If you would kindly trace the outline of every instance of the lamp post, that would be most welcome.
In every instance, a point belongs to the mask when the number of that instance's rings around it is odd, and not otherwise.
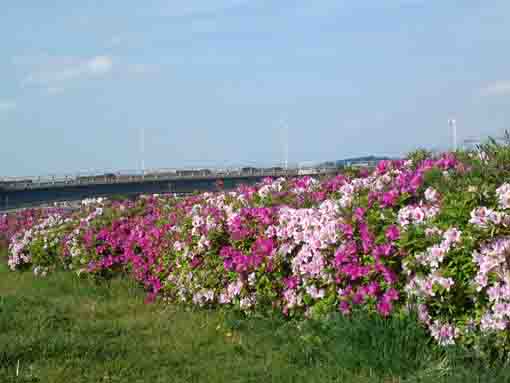
[[[283,163],[285,174],[287,174],[288,170],[289,145],[289,131],[288,126],[285,120],[285,119],[282,118],[281,127],[281,135],[283,150]]]
[[[454,119],[449,119],[448,122],[448,124],[452,131],[453,148],[453,152],[457,150],[457,135],[456,120]]]
[[[140,131],[140,157],[141,155],[140,161],[141,159],[140,167],[142,178],[143,179],[145,175],[145,162],[144,158],[145,154],[145,128],[141,128]]]

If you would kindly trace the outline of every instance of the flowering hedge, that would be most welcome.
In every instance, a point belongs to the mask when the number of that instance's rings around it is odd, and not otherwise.
[[[488,340],[495,349],[506,351],[510,343],[510,184],[500,177],[504,169],[489,167],[498,161],[499,153],[483,152],[480,156],[469,153],[445,154],[435,158],[418,153],[407,160],[381,161],[373,172],[363,170],[351,176],[343,175],[320,181],[310,177],[291,179],[266,179],[254,187],[242,186],[232,192],[207,193],[184,198],[162,195],[146,196],[133,201],[86,200],[79,212],[45,211],[33,219],[24,219],[10,235],[8,264],[12,270],[31,270],[40,276],[60,267],[82,275],[104,278],[120,273],[130,275],[146,287],[149,302],[159,296],[167,300],[203,306],[224,306],[246,311],[280,310],[286,316],[321,317],[338,310],[345,315],[359,309],[383,316],[416,314],[440,345],[459,344],[476,347]],[[9,216],[0,217],[0,228],[7,231]]]

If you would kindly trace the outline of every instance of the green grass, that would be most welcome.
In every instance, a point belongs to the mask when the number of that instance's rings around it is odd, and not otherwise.
[[[13,273],[8,270],[0,253],[0,382],[207,382],[502,382],[510,381],[510,372],[500,368],[485,369],[449,354],[441,353],[429,345],[428,336],[411,321],[386,321],[361,317],[351,320],[339,318],[328,322],[289,323],[277,318],[243,318],[232,313],[225,315],[217,311],[191,310],[164,304],[144,304],[144,293],[130,281],[120,279],[99,285],[87,280],[81,280],[69,273],[56,273],[44,279],[35,277],[29,273]]]

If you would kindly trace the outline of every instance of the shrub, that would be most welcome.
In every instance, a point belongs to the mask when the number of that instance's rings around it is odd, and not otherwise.
[[[446,153],[436,157],[424,150],[411,154],[407,160],[381,161],[372,172],[360,171],[350,176],[346,174],[320,181],[310,177],[291,179],[266,179],[254,186],[241,186],[234,192],[203,193],[183,198],[163,195],[144,196],[134,201],[89,201],[74,215],[52,212],[23,225],[11,239],[9,264],[12,269],[31,269],[40,275],[56,267],[71,269],[79,275],[107,278],[120,274],[130,275],[146,287],[149,302],[157,297],[202,307],[227,307],[247,313],[279,311],[288,317],[326,318],[337,312],[347,315],[359,311],[391,320],[415,315],[440,346],[459,344],[481,355],[507,355],[510,312],[510,184],[503,182],[509,169],[505,163],[510,157],[510,148],[492,143],[477,152]]]

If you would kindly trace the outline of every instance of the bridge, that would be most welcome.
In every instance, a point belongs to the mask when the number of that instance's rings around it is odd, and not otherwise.
[[[218,190],[218,181],[222,181],[224,190],[231,190],[241,184],[253,184],[260,181],[266,177],[293,177],[302,175],[331,176],[339,171],[335,168],[286,169],[278,168],[243,168],[245,169],[213,170],[207,169],[185,170],[167,170],[133,173],[117,173],[89,174],[73,176],[21,177],[0,179],[0,211],[35,206],[48,203],[67,201],[74,201],[92,197],[121,195],[128,197],[142,194],[169,193],[184,194]]]

